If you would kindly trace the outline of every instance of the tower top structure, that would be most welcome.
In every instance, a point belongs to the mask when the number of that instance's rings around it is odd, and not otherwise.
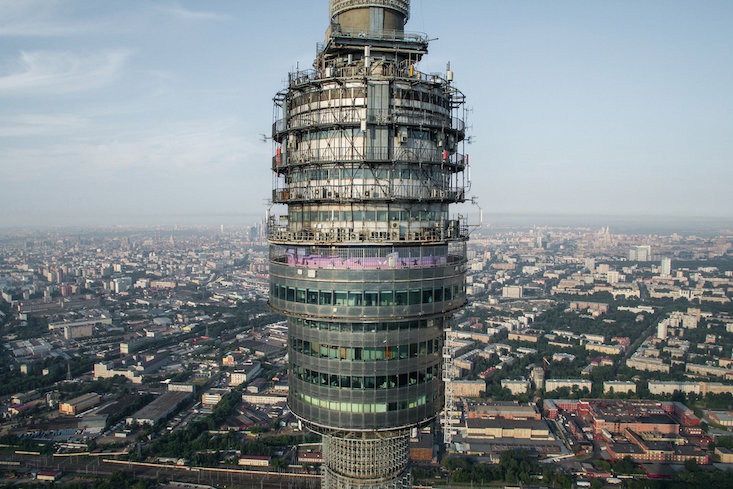
[[[338,22],[344,30],[359,29],[367,30],[374,28],[375,18],[384,21],[380,29],[397,30],[402,30],[409,17],[409,0],[330,0],[330,15],[332,22]]]

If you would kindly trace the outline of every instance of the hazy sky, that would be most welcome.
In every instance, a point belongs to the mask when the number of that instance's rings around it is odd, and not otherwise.
[[[259,133],[270,133],[273,95],[283,87],[288,70],[310,65],[328,22],[328,0],[254,1],[186,1],[0,0],[0,225],[179,223],[198,220],[247,222],[260,213],[271,187],[271,144],[259,141]],[[718,1],[478,1],[413,0],[407,30],[425,32],[435,38],[421,70],[443,71],[450,60],[457,85],[467,94],[474,141],[467,149],[473,169],[473,192],[487,213],[544,213],[709,216],[733,217],[733,1]]]

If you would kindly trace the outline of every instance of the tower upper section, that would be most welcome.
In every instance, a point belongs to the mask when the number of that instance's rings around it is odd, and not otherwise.
[[[423,73],[417,65],[428,50],[428,39],[425,34],[405,32],[404,26],[409,14],[409,0],[330,0],[330,23],[324,43],[319,45],[312,69],[290,73],[287,88],[275,96],[275,120],[272,133],[275,149],[272,165],[274,174],[272,202],[288,205],[287,215],[271,216],[268,230],[271,240],[278,243],[343,244],[433,244],[466,240],[467,229],[462,216],[449,216],[449,204],[463,202],[468,185],[468,158],[465,152],[464,95],[454,86],[451,68],[441,73]]]

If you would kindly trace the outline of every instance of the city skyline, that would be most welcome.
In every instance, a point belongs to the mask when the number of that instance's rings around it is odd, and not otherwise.
[[[103,4],[73,1],[51,4],[32,2],[1,2],[0,93],[0,167],[4,176],[2,226],[183,223],[194,221],[236,223],[264,213],[264,200],[269,197],[271,143],[260,141],[259,133],[270,135],[272,87],[283,87],[283,71],[309,67],[316,46],[301,39],[323,40],[324,5],[303,12],[291,1],[275,14],[265,5],[226,3],[205,6],[190,2]],[[726,27],[733,11],[730,3],[620,2],[612,4],[513,2],[462,2],[447,17],[436,2],[415,1],[407,29],[437,36],[421,71],[442,72],[448,60],[471,104],[473,192],[483,207],[499,214],[705,216],[731,219],[733,198],[728,190],[733,152],[730,87],[733,69],[726,55],[733,43]]]

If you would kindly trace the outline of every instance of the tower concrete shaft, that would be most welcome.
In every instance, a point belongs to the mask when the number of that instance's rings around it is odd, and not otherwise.
[[[407,466],[410,431],[433,422],[443,405],[442,363],[443,329],[454,312],[465,304],[466,225],[462,218],[449,216],[449,204],[465,201],[467,157],[462,152],[464,138],[463,95],[452,85],[452,72],[427,75],[416,67],[428,48],[427,36],[404,31],[409,12],[409,0],[331,0],[331,17],[324,44],[318,46],[314,69],[290,73],[287,87],[275,96],[273,188],[267,235],[270,242],[270,306],[288,317],[289,341],[289,408],[307,428],[323,435],[324,487],[403,487],[410,484]]]

